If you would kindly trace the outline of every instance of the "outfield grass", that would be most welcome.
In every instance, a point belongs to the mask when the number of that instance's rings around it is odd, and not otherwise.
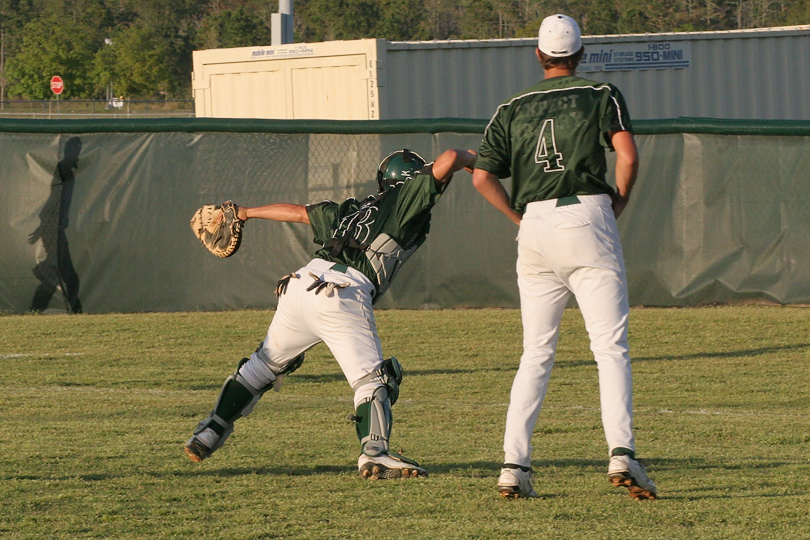
[[[606,481],[607,453],[599,417],[596,373],[578,311],[566,311],[557,364],[534,440],[537,500],[502,500],[495,491],[509,390],[520,353],[519,312],[514,310],[384,311],[377,314],[385,352],[399,357],[407,373],[396,407],[392,446],[423,463],[431,477],[404,481],[366,481],[355,472],[358,449],[353,426],[344,419],[352,410],[351,391],[325,347],[316,347],[279,393],[267,393],[249,418],[240,420],[226,446],[201,465],[188,461],[181,448],[198,421],[210,411],[225,377],[262,338],[272,312],[0,316],[0,539],[156,538],[233,539],[288,538],[482,539],[535,538],[729,539],[810,538],[810,394],[810,311],[804,308],[743,306],[690,309],[633,309],[631,317],[637,446],[659,488],[660,500],[636,502]]]

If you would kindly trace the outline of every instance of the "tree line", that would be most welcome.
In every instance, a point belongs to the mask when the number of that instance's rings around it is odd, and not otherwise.
[[[99,99],[122,96],[131,99],[187,99],[191,97],[192,50],[270,45],[271,14],[279,10],[276,0],[0,0],[0,99],[47,99],[52,97],[48,82],[53,75],[60,75],[65,82],[64,98]],[[577,18],[585,35],[721,30],[804,24],[810,23],[810,0],[298,0],[294,2],[295,42],[306,42],[376,38],[394,41],[507,38],[535,36],[542,17],[559,11]]]

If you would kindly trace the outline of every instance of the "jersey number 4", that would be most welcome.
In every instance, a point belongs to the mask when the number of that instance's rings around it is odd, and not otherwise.
[[[544,172],[557,172],[564,171],[563,160],[563,155],[557,151],[555,136],[554,123],[554,119],[546,119],[543,123],[538,141],[535,158],[535,162],[544,166]]]

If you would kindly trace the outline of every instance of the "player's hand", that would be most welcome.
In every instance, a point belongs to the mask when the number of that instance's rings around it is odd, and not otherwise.
[[[612,207],[616,220],[621,214],[627,205],[629,201],[629,197],[620,195],[615,193],[612,197]]]
[[[464,170],[465,170],[470,173],[472,173],[474,169],[475,162],[477,161],[477,153],[475,150],[467,149],[467,154],[472,156],[471,158],[471,162],[466,166],[464,166]]]

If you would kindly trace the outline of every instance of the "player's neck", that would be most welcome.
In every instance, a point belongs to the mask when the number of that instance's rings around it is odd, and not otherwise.
[[[544,71],[544,78],[547,79],[564,76],[575,76],[575,70],[559,68],[557,67],[553,67]]]

